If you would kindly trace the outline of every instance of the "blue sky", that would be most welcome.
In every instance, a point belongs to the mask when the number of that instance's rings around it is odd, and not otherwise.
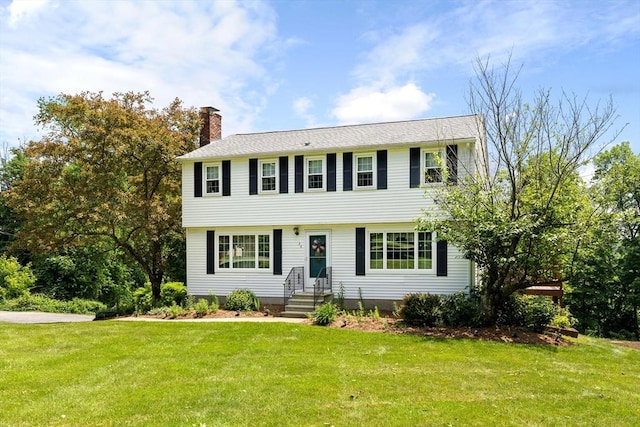
[[[214,106],[221,110],[225,134],[468,114],[466,95],[473,75],[473,58],[490,56],[493,63],[499,66],[512,52],[512,64],[523,66],[518,83],[528,99],[536,89],[548,88],[558,97],[563,91],[587,97],[592,104],[612,96],[619,115],[614,129],[625,127],[616,141],[629,140],[635,153],[640,153],[640,0],[572,0],[384,1],[360,0],[199,1],[0,0],[0,141],[11,146],[41,136],[33,121],[37,99],[63,93],[149,91],[160,108],[178,97],[188,106]]]

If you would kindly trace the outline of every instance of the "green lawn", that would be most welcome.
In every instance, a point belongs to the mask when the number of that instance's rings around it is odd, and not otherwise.
[[[34,425],[113,426],[135,425],[148,426],[375,426],[483,425],[546,426],[568,425],[629,426],[640,425],[640,351],[614,346],[600,340],[583,338],[573,347],[542,347],[460,340],[425,339],[417,336],[370,333],[297,324],[137,322],[104,321],[91,323],[36,325],[0,324],[0,426]]]

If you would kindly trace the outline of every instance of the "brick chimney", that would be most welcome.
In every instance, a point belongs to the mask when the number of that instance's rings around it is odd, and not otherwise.
[[[213,107],[201,107],[200,110],[201,127],[200,134],[200,148],[210,143],[211,140],[221,139],[221,115],[217,114],[219,110]]]

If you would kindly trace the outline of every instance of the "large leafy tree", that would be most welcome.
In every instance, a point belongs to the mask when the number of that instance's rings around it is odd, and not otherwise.
[[[48,132],[40,141],[31,141],[24,150],[29,160],[25,166],[23,176],[8,192],[7,201],[24,222],[15,243],[37,253],[58,253],[61,249],[108,244],[124,253],[129,260],[138,264],[148,276],[154,295],[158,297],[172,246],[183,237],[181,227],[180,168],[176,157],[197,147],[199,123],[197,111],[183,107],[177,99],[161,110],[150,107],[152,100],[148,93],[115,93],[111,99],[105,99],[102,93],[84,92],[78,95],[63,95],[38,101],[39,111],[34,120]]]
[[[11,189],[15,182],[21,178],[27,159],[22,149],[18,148],[9,149],[5,146],[0,161],[0,253],[4,253],[8,252],[9,246],[14,240],[14,236],[21,225],[13,210],[7,205],[6,200],[7,192]]]
[[[593,202],[597,209],[597,226],[583,234],[581,244],[578,248],[567,298],[571,311],[578,318],[582,330],[605,336],[627,332],[639,339],[640,333],[638,314],[640,307],[640,157],[632,152],[627,141],[598,155],[594,160],[595,172],[591,188]]]
[[[425,213],[418,226],[437,231],[440,238],[445,239],[457,246],[467,258],[475,262],[479,268],[481,283],[480,290],[487,323],[493,323],[508,297],[514,292],[532,285],[536,280],[552,274],[554,269],[567,263],[574,250],[577,237],[590,217],[588,198],[583,194],[584,184],[579,176],[579,169],[589,158],[589,154],[612,125],[615,111],[610,102],[602,108],[590,108],[585,100],[563,95],[558,103],[553,103],[549,90],[540,90],[528,104],[515,85],[519,73],[513,70],[508,62],[499,71],[490,67],[488,61],[477,60],[476,65],[477,79],[471,86],[469,101],[471,112],[479,117],[478,124],[481,135],[485,136],[487,149],[481,153],[476,169],[459,172],[459,185],[449,185],[435,192],[434,201],[439,208],[438,213]]]

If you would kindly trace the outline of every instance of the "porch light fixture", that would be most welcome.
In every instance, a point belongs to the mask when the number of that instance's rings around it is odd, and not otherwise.
[[[296,236],[299,235],[299,227],[295,227],[294,226],[293,231]]]

